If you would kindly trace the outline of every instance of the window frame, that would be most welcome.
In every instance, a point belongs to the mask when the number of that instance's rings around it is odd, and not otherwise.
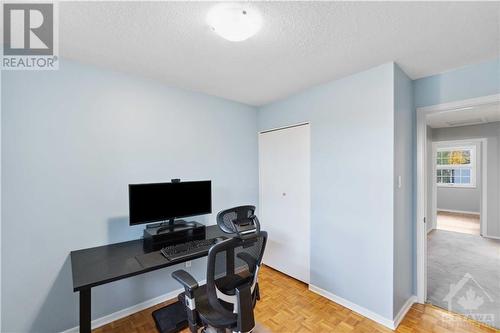
[[[437,187],[452,188],[477,188],[477,181],[476,183],[477,176],[477,158],[476,145],[459,145],[457,146],[442,146],[436,148],[436,153],[434,157],[435,171],[435,176],[434,180],[436,183]],[[445,183],[438,183],[438,170],[451,170],[453,169],[470,169],[471,171],[469,184]],[[470,151],[470,164],[451,164],[441,165],[437,163],[438,157],[438,153],[445,151],[449,152],[454,151]]]

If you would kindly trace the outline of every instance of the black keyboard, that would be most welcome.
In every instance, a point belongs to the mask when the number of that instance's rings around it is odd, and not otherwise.
[[[221,237],[219,238],[191,241],[184,243],[173,245],[167,246],[161,249],[162,255],[170,261],[176,260],[188,257],[199,254],[205,253],[215,244],[225,239],[226,238]]]

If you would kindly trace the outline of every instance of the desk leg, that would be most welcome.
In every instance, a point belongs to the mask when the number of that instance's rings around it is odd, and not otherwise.
[[[80,315],[79,313],[80,319],[80,333],[91,333],[91,288],[87,288],[89,289],[84,289],[79,292],[80,296]]]

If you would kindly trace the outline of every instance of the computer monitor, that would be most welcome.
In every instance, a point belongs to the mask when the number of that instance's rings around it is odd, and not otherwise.
[[[169,221],[172,225],[175,218],[179,218],[207,214],[212,213],[211,192],[211,181],[191,181],[187,182],[158,183],[146,184],[129,184],[129,209],[130,225],[134,225],[162,221]]]

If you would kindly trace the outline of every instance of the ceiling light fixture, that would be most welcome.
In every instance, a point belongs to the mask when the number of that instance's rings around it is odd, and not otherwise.
[[[262,23],[262,19],[260,13],[254,8],[248,8],[246,4],[230,3],[223,3],[216,6],[209,10],[206,20],[213,31],[223,38],[233,42],[243,41],[255,35],[260,30]]]

